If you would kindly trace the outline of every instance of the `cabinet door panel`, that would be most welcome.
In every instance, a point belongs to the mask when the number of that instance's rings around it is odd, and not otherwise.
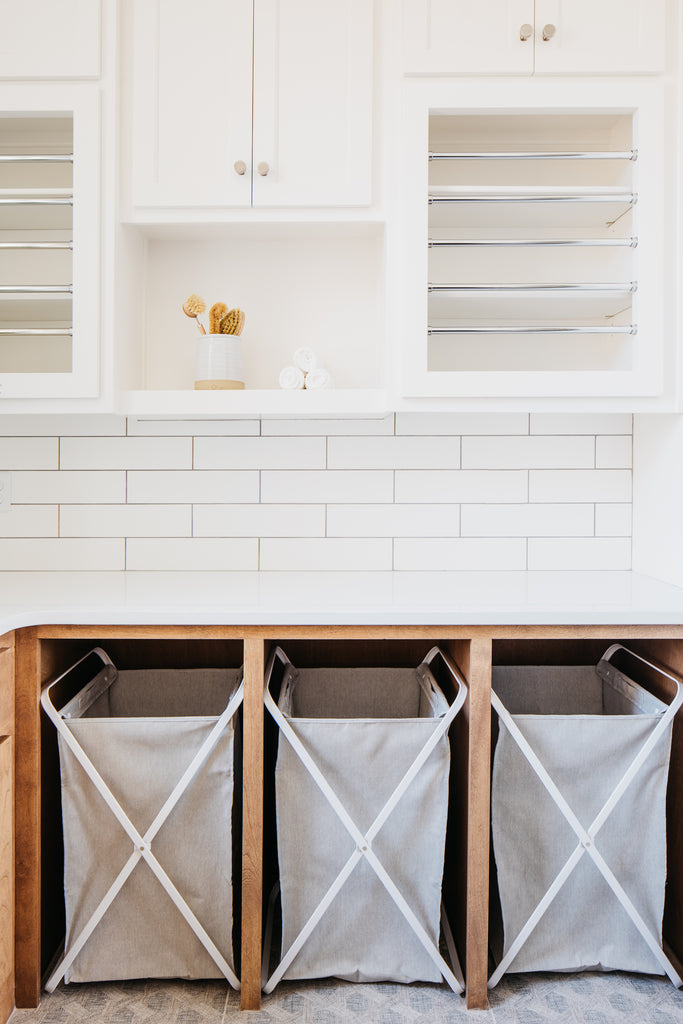
[[[0,34],[0,78],[68,78],[97,77],[100,73],[100,0],[5,0],[2,5],[2,30]]]
[[[524,40],[520,37],[523,24],[533,28],[534,16],[534,0],[490,0],[475,2],[468,0],[404,0],[404,68],[407,74],[531,74],[533,70],[533,32]]]
[[[665,69],[665,0],[651,0],[647,3],[632,0],[536,0],[536,36],[535,71],[542,74],[562,74],[573,73],[606,74],[656,73]],[[543,38],[545,25],[552,25],[556,30],[549,40]]]
[[[248,206],[250,202],[252,43],[252,0],[235,0],[221,5],[212,0],[194,0],[190,11],[184,3],[155,0],[136,0],[132,8],[131,39],[133,62],[131,113],[133,138],[132,201],[134,206]],[[244,174],[235,173],[235,162],[244,162]]]
[[[253,206],[308,206],[363,205],[371,202],[373,4],[364,0],[254,0],[254,63]],[[268,164],[267,175],[259,174],[259,165]]]

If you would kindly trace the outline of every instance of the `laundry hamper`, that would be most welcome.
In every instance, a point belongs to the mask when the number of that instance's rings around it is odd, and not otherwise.
[[[281,978],[296,979],[335,976],[352,981],[446,981],[459,993],[462,985],[438,950],[450,759],[447,730],[464,702],[467,688],[454,665],[435,647],[417,668],[295,668],[279,647],[270,658],[266,674],[265,701],[280,730],[275,777],[276,822],[282,930],[280,963],[263,987],[269,993]],[[455,699],[450,706],[429,667],[437,656],[444,661],[454,681]],[[282,677],[277,705],[269,689],[275,664]]]
[[[236,733],[235,714],[242,700],[242,669],[227,668],[117,670],[103,650],[97,647],[44,689],[41,704],[58,730],[65,858],[64,885],[66,916],[65,955],[45,986],[51,992],[61,980],[77,982],[154,977],[211,978],[225,976],[235,988],[232,931],[233,809]]]
[[[500,727],[493,760],[491,803],[493,844],[504,933],[502,957],[488,984],[494,986],[504,972],[610,970],[666,974],[680,987],[681,980],[662,948],[662,921],[666,875],[666,794],[673,719],[683,696],[677,679],[617,644],[611,646],[597,665],[493,666],[492,701]],[[666,677],[674,699],[667,706],[613,664],[616,655],[619,665],[636,674],[645,667]]]

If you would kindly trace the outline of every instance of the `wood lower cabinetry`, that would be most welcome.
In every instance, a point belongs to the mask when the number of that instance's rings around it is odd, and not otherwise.
[[[14,1008],[14,867],[13,788],[14,678],[14,634],[9,634],[0,638],[0,1022],[5,1023]]]
[[[49,723],[41,723],[39,700],[42,685],[98,643],[121,668],[186,667],[244,664],[241,938],[241,1001],[243,1009],[258,1009],[261,996],[261,936],[272,827],[264,800],[264,666],[273,644],[283,644],[296,666],[415,666],[435,643],[452,657],[469,685],[468,699],[452,730],[453,762],[459,797],[452,802],[446,864],[448,907],[466,980],[466,998],[469,1009],[487,1006],[489,905],[491,714],[490,697],[492,665],[501,664],[582,664],[597,661],[610,642],[620,641],[677,673],[683,673],[683,627],[591,626],[469,626],[241,626],[102,626],[37,626],[18,631],[16,649],[16,745],[21,754],[16,765],[16,1004],[21,1007],[37,1006],[41,995],[41,979],[63,935],[59,806],[59,775],[55,734]],[[668,802],[668,878],[664,928],[666,944],[674,956],[683,956],[683,879],[676,877],[683,844],[683,815],[678,811],[683,800],[683,727],[675,725]]]

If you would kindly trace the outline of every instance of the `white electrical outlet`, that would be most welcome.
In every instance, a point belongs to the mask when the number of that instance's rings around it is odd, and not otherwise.
[[[8,470],[0,473],[0,513],[9,511],[11,503],[11,474]]]

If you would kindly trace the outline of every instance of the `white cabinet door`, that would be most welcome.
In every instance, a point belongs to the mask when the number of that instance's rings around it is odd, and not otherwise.
[[[533,40],[534,0],[428,0],[404,0],[404,68],[407,74],[435,75],[470,74],[511,74],[530,75],[533,70]]]
[[[254,55],[253,206],[337,206],[370,204],[371,198],[373,23],[373,5],[366,0],[254,0]]]
[[[0,4],[0,78],[31,78],[36,79],[98,77],[100,73],[100,0],[3,0]]]
[[[665,0],[572,0],[536,0],[536,26],[535,71],[542,74],[615,74],[658,73],[665,69]]]
[[[251,200],[252,0],[232,0],[228,3],[218,3],[214,0],[196,0],[189,6],[181,0],[136,0],[131,6],[130,34],[132,53],[132,78],[129,109],[132,131],[132,205],[181,207],[248,206]]]

